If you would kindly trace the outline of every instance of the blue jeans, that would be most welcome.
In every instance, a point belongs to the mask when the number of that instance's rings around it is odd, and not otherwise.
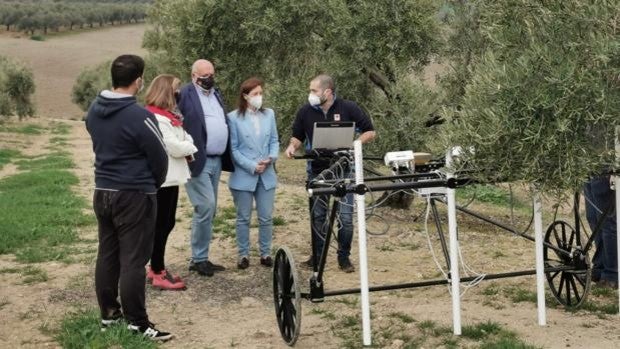
[[[259,225],[259,235],[258,239],[260,256],[263,257],[270,256],[272,239],[273,225],[272,215],[275,196],[275,188],[268,190],[265,189],[261,179],[259,179],[255,191],[243,191],[232,189],[231,190],[236,208],[237,215],[236,220],[236,235],[239,257],[248,257],[250,244],[249,241],[250,229],[250,225],[253,201],[255,201]]]
[[[208,156],[204,167],[199,176],[191,178],[185,185],[189,199],[194,208],[194,211],[191,224],[191,237],[192,261],[196,263],[208,260],[208,252],[212,234],[212,227],[217,205],[217,196],[219,179],[221,174],[221,157],[217,156]]]
[[[338,226],[337,235],[338,249],[337,253],[339,263],[349,259],[353,235],[353,212],[354,194],[348,194],[340,199],[340,206],[336,216],[337,228]],[[324,245],[326,224],[328,224],[328,216],[332,212],[327,210],[327,204],[329,201],[329,196],[319,196],[310,198],[311,229],[315,243],[315,256],[320,257]],[[315,177],[309,173],[309,181]],[[351,175],[347,175],[349,178]]]
[[[596,250],[592,259],[593,264],[593,268],[592,272],[593,278],[598,279],[616,282],[618,281],[617,256],[617,232],[615,207],[614,206],[605,218],[595,237]],[[602,176],[591,179],[584,187],[584,192],[586,199],[586,216],[591,229],[595,229],[602,214],[610,204],[615,206],[615,192],[610,187],[609,176]]]

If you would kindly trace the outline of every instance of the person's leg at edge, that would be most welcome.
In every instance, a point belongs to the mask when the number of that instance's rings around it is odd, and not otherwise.
[[[131,324],[139,326],[148,326],[149,322],[145,304],[145,267],[151,255],[153,246],[153,238],[156,219],[157,206],[156,194],[147,194],[136,192],[123,192],[123,196],[118,201],[115,212],[117,227],[119,233],[121,270],[120,279],[120,295],[125,317]]]
[[[98,251],[95,272],[95,288],[102,319],[109,320],[114,318],[120,315],[121,304],[118,301],[118,288],[120,273],[119,250],[119,245],[118,236],[115,229],[112,218],[110,205],[115,197],[116,192],[96,190],[94,194],[93,203],[94,210],[98,221]]]
[[[317,264],[320,259],[324,246],[326,235],[326,224],[328,224],[327,219],[328,212],[327,207],[327,203],[330,197],[324,196],[318,196],[312,198],[312,205],[310,214],[311,216],[311,230],[316,243],[315,244],[315,253],[317,260]]]
[[[599,204],[597,198],[593,193],[593,186],[595,179],[592,179],[584,185],[584,193],[586,217],[592,232],[593,232],[597,225],[598,218],[601,214],[604,208],[598,206]],[[603,261],[603,233],[600,229],[594,237],[595,249],[592,259],[592,278],[594,282],[598,282],[600,280],[602,272],[604,268]]]
[[[236,209],[236,238],[239,258],[245,257],[249,257],[249,240],[252,205],[252,192],[231,189],[231,191]]]
[[[161,271],[165,270],[165,250],[168,237],[175,224],[176,209],[178,197],[178,186],[173,186],[169,187],[163,187],[158,190],[157,195],[157,216],[155,228],[155,232],[153,250],[151,258],[151,269],[157,274],[161,273]]]
[[[273,209],[276,189],[274,188],[266,190],[261,179],[259,179],[254,196],[255,196],[257,213],[259,225],[259,239],[258,237],[260,258],[271,256],[271,248],[273,233]]]
[[[595,179],[592,188],[592,194],[597,200],[597,204],[604,211],[611,205],[610,211],[604,219],[601,226],[602,252],[602,260],[603,268],[600,279],[613,283],[617,285],[618,281],[617,256],[617,228],[616,221],[615,192],[611,190],[609,176],[603,176]]]
[[[353,194],[347,194],[342,200],[340,204],[339,215],[338,238],[338,261],[341,263],[349,260],[353,235]]]
[[[191,236],[192,262],[196,263],[208,260],[208,253],[211,236],[211,229],[212,221],[215,211],[215,203],[214,190],[212,184],[212,178],[214,165],[210,158],[208,158],[204,168],[200,175],[196,177],[192,177],[186,184],[187,193],[194,210],[191,225]]]

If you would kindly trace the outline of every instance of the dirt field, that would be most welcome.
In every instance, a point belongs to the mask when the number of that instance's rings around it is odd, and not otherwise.
[[[0,33],[0,55],[5,55],[16,59],[28,65],[33,70],[36,86],[35,99],[38,115],[46,117],[69,119],[81,119],[83,112],[71,102],[71,90],[79,74],[84,68],[96,65],[124,53],[141,54],[146,52],[141,48],[142,36],[146,25],[129,25],[118,27],[107,27],[100,30],[84,32],[79,34],[73,33],[65,33],[58,36],[49,37],[46,41],[39,41],[29,40],[26,35],[7,32]]]
[[[209,258],[229,268],[209,279],[188,273],[190,205],[182,189],[177,225],[170,237],[166,259],[168,268],[180,274],[189,288],[182,292],[163,292],[148,288],[147,307],[151,318],[158,326],[175,334],[176,338],[161,347],[170,348],[285,348],[276,325],[272,299],[270,270],[260,266],[254,250],[250,269],[237,271],[235,238],[216,231]],[[80,184],[75,190],[90,201],[93,185],[93,158],[90,141],[82,122],[67,119],[80,113],[70,104],[68,95],[79,67],[91,65],[122,52],[139,52],[140,33],[143,27],[118,28],[38,42],[0,37],[0,51],[23,60],[40,63],[34,74],[53,75],[37,78],[39,109],[49,114],[33,121],[46,126],[50,121],[47,116],[60,117],[72,127],[70,146]],[[534,302],[516,302],[508,294],[511,289],[535,292],[534,280],[531,276],[497,281],[485,281],[467,291],[462,300],[463,325],[472,325],[492,320],[531,345],[547,348],[617,348],[620,344],[620,317],[590,311],[569,312],[559,307],[547,309],[547,327],[538,327]],[[53,330],[65,314],[80,306],[96,307],[93,284],[94,257],[94,253],[85,262],[76,264],[44,263],[37,265],[48,273],[49,281],[25,286],[11,274],[0,273],[0,347],[54,348]],[[412,213],[383,209],[375,212],[391,224],[387,234],[369,236],[370,283],[375,285],[417,281],[440,278],[441,274],[434,263],[421,220],[412,224],[411,218],[420,214],[421,204]],[[450,295],[445,285],[412,290],[371,293],[373,340],[388,348],[402,348],[403,344],[396,335],[429,337],[420,330],[419,323],[430,320],[441,326],[451,327]],[[512,237],[467,218],[460,217],[463,258],[473,270],[487,273],[529,269],[534,265],[534,245],[523,239]],[[358,331],[359,300],[357,296],[328,297],[321,305],[302,301],[303,310],[301,332],[296,348],[324,348],[361,347],[361,335]],[[275,227],[273,247],[289,246],[298,263],[307,257],[309,241],[306,196],[302,189],[304,163],[281,160],[281,184],[277,191],[275,215],[283,218],[285,224]],[[359,275],[338,272],[333,252],[327,264],[325,290],[357,287]],[[1,133],[0,147],[17,145],[28,155],[44,152],[45,136],[30,136],[16,139]],[[227,187],[227,176],[223,176],[219,194],[220,213],[234,206]],[[509,220],[508,212],[478,205],[479,210],[503,220]],[[0,270],[18,266],[12,255],[1,255]],[[368,225],[377,233],[387,227],[384,221],[373,218]],[[302,292],[308,292],[308,270],[300,270]],[[96,239],[96,227],[79,232],[82,238]],[[420,348],[449,347],[430,338]],[[7,166],[0,174],[0,178],[16,173],[16,167]],[[353,241],[353,262],[357,264],[357,240]],[[395,322],[403,313],[415,321]],[[441,256],[436,238],[431,237],[437,256]],[[526,225],[527,213],[517,223],[519,227]],[[462,340],[458,346],[473,346],[472,342]],[[96,242],[85,243],[88,247],[96,247]],[[256,242],[255,227],[251,239]]]

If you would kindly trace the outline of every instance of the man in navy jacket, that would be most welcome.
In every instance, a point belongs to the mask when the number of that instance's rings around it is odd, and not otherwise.
[[[194,208],[191,228],[192,232],[191,240],[192,258],[189,269],[197,272],[201,275],[213,276],[214,272],[225,270],[223,266],[211,262],[208,257],[209,247],[211,241],[213,220],[216,211],[218,186],[221,170],[232,172],[234,170],[230,154],[230,140],[225,107],[219,90],[214,87],[214,80],[215,70],[212,63],[204,59],[200,59],[193,63],[191,74],[192,82],[181,89],[178,104],[179,109],[184,117],[184,128],[191,135],[198,150],[194,155],[195,159],[189,165],[192,177],[186,185],[188,196]]]

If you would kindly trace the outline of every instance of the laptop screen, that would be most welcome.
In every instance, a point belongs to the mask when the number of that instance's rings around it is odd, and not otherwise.
[[[351,149],[355,131],[355,123],[347,121],[345,122],[315,122],[314,125],[312,143],[312,149]]]

